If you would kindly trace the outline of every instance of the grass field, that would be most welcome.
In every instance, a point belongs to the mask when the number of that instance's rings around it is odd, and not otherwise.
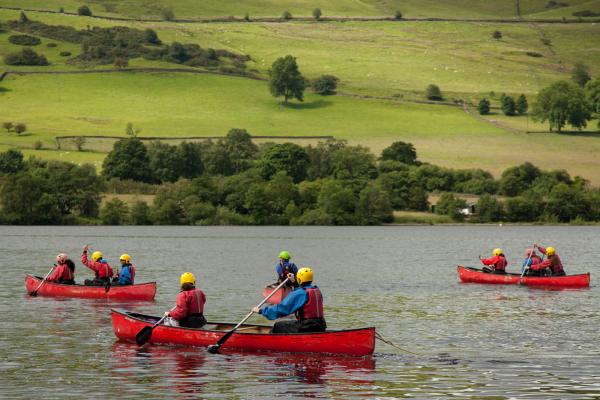
[[[404,16],[410,18],[517,18],[516,1],[432,0],[329,0],[321,3],[310,0],[241,0],[235,1],[203,0],[156,0],[152,1],[140,0],[90,0],[86,1],[62,0],[58,3],[45,0],[1,0],[0,5],[4,6],[56,10],[63,6],[66,12],[75,12],[80,5],[88,4],[95,15],[142,17],[159,18],[163,8],[171,8],[177,18],[219,17],[231,15],[241,17],[247,13],[251,16],[280,16],[285,9],[297,16],[311,16],[312,10],[317,7],[321,8],[324,16],[368,16],[391,15],[397,10],[401,10]],[[600,11],[600,2],[596,0],[570,0],[566,7],[547,8],[548,0],[520,0],[521,18],[554,18],[571,17],[574,11],[585,10]]]

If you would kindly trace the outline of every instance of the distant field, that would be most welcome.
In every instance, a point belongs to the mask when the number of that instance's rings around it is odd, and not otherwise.
[[[63,0],[59,3],[46,0],[1,0],[0,5],[5,6],[57,10],[62,6],[67,12],[75,12],[81,4],[88,4],[96,15],[160,18],[162,8],[171,8],[177,18],[188,18],[230,16],[243,16],[247,13],[251,16],[280,16],[285,9],[297,16],[310,16],[314,7],[321,7],[324,16],[359,16],[392,15],[397,10],[401,10],[406,18],[517,18],[516,1],[431,0],[332,0],[322,3],[304,0],[240,0],[236,1],[200,0],[122,0],[117,2],[112,0],[91,0],[85,1]],[[521,18],[553,18],[572,17],[573,11],[586,10],[600,11],[600,2],[596,0],[570,0],[566,7],[548,8],[548,0],[520,0]]]

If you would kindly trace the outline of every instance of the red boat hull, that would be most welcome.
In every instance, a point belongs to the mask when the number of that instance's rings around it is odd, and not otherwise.
[[[46,281],[37,292],[37,296],[62,297],[99,299],[122,300],[153,300],[156,292],[156,282],[132,285],[120,286],[115,285],[110,287],[108,291],[102,286],[68,285],[48,282]],[[26,274],[25,284],[28,294],[36,290],[42,281],[40,278]]]
[[[271,297],[266,301],[269,303],[274,304],[278,304],[293,290],[291,289],[286,287],[282,287]],[[265,298],[271,294],[274,290],[277,287],[266,286],[263,290],[262,296]]]
[[[365,356],[373,353],[375,345],[375,328],[371,327],[359,329],[321,332],[323,333],[280,334],[242,332],[248,329],[268,332],[270,327],[262,325],[242,325],[220,348],[226,351],[228,350],[259,352],[263,351],[274,352],[313,353],[340,354],[354,356]],[[194,329],[159,325],[153,331],[149,343],[170,344],[206,347],[215,343],[231,329],[235,324],[208,323],[203,329]],[[135,342],[135,337],[144,326],[150,326],[160,318],[119,311],[112,309],[112,323],[114,332],[117,338],[124,341]]]
[[[590,273],[575,275],[561,276],[539,277],[524,276],[521,278],[520,274],[504,274],[506,275],[485,273],[478,269],[458,265],[457,270],[459,279],[463,282],[481,283],[488,284],[519,284],[527,286],[563,288],[580,288],[589,287],[590,283]]]

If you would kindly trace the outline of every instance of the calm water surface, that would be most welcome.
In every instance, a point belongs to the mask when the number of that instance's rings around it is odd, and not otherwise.
[[[600,356],[598,268],[599,227],[513,227],[477,226],[408,227],[394,227],[46,227],[0,227],[0,398],[185,398],[271,398],[275,396],[330,398],[411,398],[434,399],[459,398],[512,399],[600,399]],[[289,250],[296,264],[312,266],[325,297],[327,323],[332,328],[349,328],[370,325],[411,354],[378,341],[374,357],[356,358],[279,354],[246,354],[210,355],[203,349],[155,346],[139,349],[133,344],[116,342],[110,323],[110,307],[122,308],[158,315],[173,306],[180,273],[192,270],[207,296],[206,314],[209,320],[239,321],[260,299],[262,286],[274,280],[273,267],[279,250]],[[158,281],[157,301],[146,303],[109,303],[102,301],[32,297],[25,294],[24,277],[26,272],[44,276],[57,253],[64,251],[77,258],[84,243],[103,251],[111,263],[117,264],[120,253],[129,252],[137,266],[137,281]],[[569,274],[592,271],[592,288],[584,290],[549,291],[515,286],[491,286],[457,283],[456,264],[476,265],[477,255],[487,255],[495,247],[503,247],[509,258],[509,269],[516,270],[525,247],[532,242],[556,246]],[[79,264],[75,273],[78,282],[92,275]],[[254,322],[264,323],[263,317],[253,317]]]

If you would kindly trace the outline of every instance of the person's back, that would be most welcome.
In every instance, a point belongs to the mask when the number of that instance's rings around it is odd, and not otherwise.
[[[99,251],[95,251],[92,255],[91,260],[87,257],[88,246],[84,246],[82,255],[81,260],[82,264],[94,271],[95,275],[94,280],[85,280],[85,285],[102,286],[110,282],[113,275],[112,269],[107,261],[103,259],[103,254]]]
[[[281,283],[287,278],[288,274],[292,274],[295,276],[298,271],[298,269],[296,265],[290,261],[291,257],[288,251],[281,251],[279,254],[279,260],[275,267],[275,270],[278,278],[276,283]],[[292,282],[289,282],[286,286],[290,287],[294,286]]]
[[[537,269],[549,268],[553,276],[562,276],[566,275],[562,262],[560,258],[556,252],[555,248],[550,246],[546,248],[536,245],[540,252],[546,255],[547,259],[540,264]]]
[[[480,258],[482,263],[486,266],[481,269],[485,272],[497,274],[505,274],[508,263],[503,252],[500,248],[495,248],[492,253],[492,257],[488,259]]]
[[[63,253],[56,256],[57,265],[51,275],[47,279],[47,281],[52,282],[63,284],[74,284],[74,274],[70,267],[70,264],[73,264],[71,260],[69,260],[67,255]]]
[[[170,320],[165,322],[166,325],[194,328],[199,328],[206,324],[206,320],[203,314],[204,307],[206,300],[205,296],[201,289],[195,287],[196,279],[192,273],[186,272],[180,278],[181,290],[176,299],[176,306],[170,311],[165,313],[165,316],[170,317]]]

